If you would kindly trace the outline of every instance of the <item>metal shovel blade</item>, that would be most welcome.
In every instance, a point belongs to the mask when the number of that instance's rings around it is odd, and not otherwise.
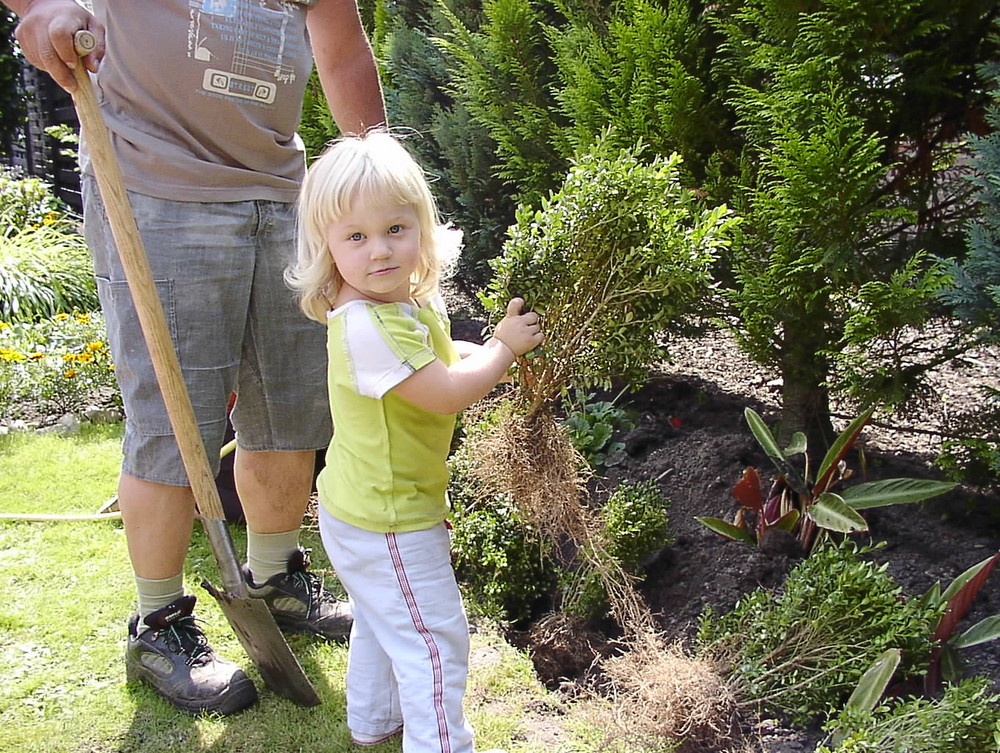
[[[201,585],[215,598],[248,655],[253,657],[255,664],[268,688],[277,694],[300,705],[309,707],[319,705],[322,701],[309,681],[302,682],[302,670],[279,630],[270,611],[262,600],[251,598],[239,598],[216,588],[206,580]],[[289,667],[295,665],[297,671],[290,671]]]

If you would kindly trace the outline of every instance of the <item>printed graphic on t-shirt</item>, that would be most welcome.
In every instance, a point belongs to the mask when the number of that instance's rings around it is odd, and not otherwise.
[[[205,64],[202,86],[204,94],[244,100],[267,107],[274,103],[279,85],[294,83],[296,74],[292,63],[301,53],[302,39],[289,39],[287,32],[294,13],[299,12],[295,3],[264,0],[189,0],[188,56]]]

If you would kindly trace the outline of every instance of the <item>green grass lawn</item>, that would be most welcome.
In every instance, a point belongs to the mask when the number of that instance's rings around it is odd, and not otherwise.
[[[134,589],[120,520],[35,522],[0,520],[0,730],[0,751],[27,753],[152,753],[156,751],[334,752],[352,750],[344,721],[345,647],[293,636],[289,643],[323,700],[322,706],[305,710],[266,690],[214,601],[198,586],[204,578],[219,584],[215,562],[200,529],[187,562],[187,587],[199,596],[199,615],[216,651],[244,666],[261,690],[261,703],[244,713],[227,719],[197,719],[178,713],[145,687],[125,684],[123,657],[126,619],[134,608]],[[536,681],[528,658],[505,643],[489,625],[483,625],[474,636],[467,709],[482,748],[503,747],[514,753],[599,750],[592,741],[595,730],[576,720]],[[94,514],[115,492],[122,427],[85,427],[77,437],[24,434],[0,436],[0,514]],[[314,565],[327,577],[331,571],[315,529],[303,532],[303,544],[313,550]],[[231,526],[237,553],[246,551],[242,528]],[[371,749],[386,753],[400,750],[396,741]]]

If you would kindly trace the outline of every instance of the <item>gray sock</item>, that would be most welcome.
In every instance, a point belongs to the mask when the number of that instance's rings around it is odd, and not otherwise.
[[[285,573],[288,557],[299,547],[299,529],[281,533],[263,534],[254,532],[248,528],[247,533],[247,564],[255,584],[259,586],[263,584],[272,576]]]
[[[135,576],[138,598],[138,609],[140,617],[138,625],[138,633],[145,629],[143,619],[149,614],[169,604],[184,595],[183,582],[183,572],[172,577],[164,579],[146,579]]]

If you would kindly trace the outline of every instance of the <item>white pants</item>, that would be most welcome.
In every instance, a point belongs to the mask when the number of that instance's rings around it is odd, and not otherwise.
[[[451,563],[449,534],[444,524],[423,531],[383,534],[364,530],[335,519],[320,506],[321,537],[331,562],[350,597],[354,615],[346,676],[347,720],[350,731],[379,736],[391,734],[403,724],[403,753],[473,753],[473,734],[462,710],[468,672],[469,628]]]

